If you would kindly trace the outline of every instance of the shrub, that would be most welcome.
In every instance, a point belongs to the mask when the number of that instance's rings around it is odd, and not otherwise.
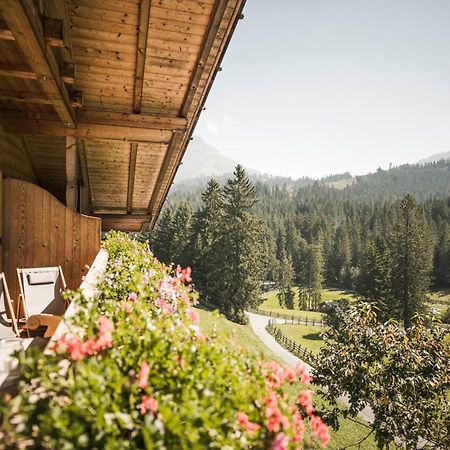
[[[450,399],[447,395],[450,389],[450,346],[445,340],[445,330],[431,318],[428,325],[424,319],[416,316],[411,327],[406,330],[393,320],[381,324],[377,319],[377,311],[369,304],[358,307],[351,306],[342,314],[338,326],[332,324],[323,335],[325,345],[320,354],[315,372],[315,383],[325,387],[323,394],[334,406],[333,414],[335,418],[340,414],[338,400],[340,396],[347,395],[350,405],[349,410],[343,412],[344,416],[355,417],[368,404],[374,413],[372,431],[380,448],[387,447],[398,438],[409,448],[416,448],[419,441],[424,438],[435,448],[450,448],[450,437],[448,425],[450,421]]]
[[[230,351],[229,342],[222,335],[205,335],[198,325],[198,314],[194,306],[196,295],[189,286],[191,270],[171,269],[158,262],[143,243],[132,241],[120,233],[110,233],[104,243],[109,253],[109,263],[95,302],[89,301],[78,292],[70,293],[71,298],[78,303],[77,314],[68,325],[70,329],[47,354],[34,354],[23,359],[23,374],[18,395],[3,405],[3,441],[6,446],[26,448],[71,449],[198,449],[283,449],[306,448],[319,443],[326,444],[329,439],[327,426],[315,415],[310,391],[301,391],[295,403],[291,403],[283,391],[284,383],[309,382],[309,376],[301,365],[296,373],[273,362],[262,362],[254,355],[238,349]]]
[[[450,324],[450,307],[448,307],[442,315],[442,322],[446,324]]]

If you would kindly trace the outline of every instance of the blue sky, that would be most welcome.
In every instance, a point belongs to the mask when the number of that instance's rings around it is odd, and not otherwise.
[[[318,177],[347,170],[355,174],[367,173],[381,167],[415,161],[435,153],[450,151],[450,0],[283,0],[247,0],[244,20],[239,23],[230,45],[195,132],[226,155],[262,172],[294,177],[309,176]]]

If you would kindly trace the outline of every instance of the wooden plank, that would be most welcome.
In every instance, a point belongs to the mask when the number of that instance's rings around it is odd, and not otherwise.
[[[48,44],[53,47],[64,47],[64,23],[62,20],[49,17],[43,17],[42,20],[43,35]]]
[[[45,95],[38,93],[25,92],[9,91],[0,90],[0,99],[3,100],[19,102],[24,103],[30,103],[48,105],[52,104],[51,100],[46,97]]]
[[[165,143],[170,140],[171,132],[164,130],[147,129],[136,127],[89,124],[79,124],[77,129],[64,129],[60,122],[28,119],[18,119],[2,118],[1,121],[3,127],[6,132],[15,134],[19,133],[27,135],[56,136],[62,137],[69,136],[85,139],[99,139],[127,141]]]
[[[139,13],[139,23],[138,40],[136,52],[136,64],[134,81],[133,104],[133,113],[140,113],[142,104],[142,95],[144,76],[146,53],[148,45],[148,36],[151,0],[142,0]]]
[[[207,61],[217,36],[217,33],[228,5],[228,0],[218,0],[215,7],[212,18],[210,22],[208,31],[203,44],[202,50],[196,63],[196,68],[192,75],[192,77],[189,84],[190,88],[187,92],[187,94],[180,111],[182,116],[186,116],[191,107],[197,88],[199,82],[204,72]]]
[[[45,40],[50,46],[55,47],[64,47],[63,22],[64,21],[57,19],[43,16],[42,19],[43,35]],[[4,20],[0,20],[0,40],[7,40],[14,41],[15,37],[12,31],[8,27]]]
[[[79,252],[80,252],[79,267],[78,268],[79,272],[77,276],[78,278],[76,281],[78,288],[81,283],[81,279],[85,276],[87,272],[86,265],[90,262],[88,258],[88,241],[90,232],[89,231],[89,220],[87,217],[80,215],[80,233]]]
[[[31,3],[19,2],[15,0],[2,0],[0,3],[0,13],[14,36],[17,44],[27,63],[33,72],[37,75],[41,88],[53,105],[64,125],[71,128],[75,128],[75,114],[71,106],[68,92],[60,76],[57,62],[52,52],[47,50],[40,23],[36,20],[36,14]]]
[[[128,178],[127,201],[127,207],[126,209],[128,214],[130,214],[132,210],[132,205],[133,193],[135,181],[136,162],[137,156],[137,143],[130,143],[130,152],[129,169]]]
[[[27,67],[22,65],[12,65],[2,64],[0,67],[0,75],[3,76],[19,78],[23,79],[27,79],[36,80],[37,78],[36,74]]]
[[[73,265],[72,256],[72,251],[73,229],[73,224],[74,216],[73,212],[66,208],[64,209],[65,215],[65,233],[64,238],[65,248],[64,252],[65,256],[64,263],[64,274],[66,278],[67,283],[69,284],[71,279],[72,273],[72,263]]]
[[[1,169],[0,170],[0,272],[3,272],[3,239],[4,233],[3,235],[4,221],[5,219],[3,213],[3,175]]]
[[[167,171],[169,168],[174,154],[178,151],[183,138],[183,133],[178,131],[174,132],[169,145],[163,162],[159,171],[158,177],[147,209],[149,216],[154,211],[164,180],[167,175]]]
[[[77,149],[76,138],[67,135],[66,140],[65,152],[66,158],[65,157],[66,173],[66,206],[72,210],[76,210],[77,206]]]
[[[81,252],[81,248],[80,250],[82,236],[81,235],[81,217],[79,214],[75,214],[71,213],[73,214],[72,237],[72,253],[71,278],[70,276],[71,284],[73,289],[78,287],[81,281],[81,277],[79,272],[80,268]]]

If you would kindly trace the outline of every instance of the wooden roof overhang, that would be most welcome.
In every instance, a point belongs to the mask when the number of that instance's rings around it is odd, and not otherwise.
[[[29,161],[31,168],[28,177],[65,201],[70,190],[79,184],[87,191],[89,208],[87,212],[102,218],[104,230],[110,228],[134,231],[153,227],[163,204],[237,22],[246,0],[0,0],[0,129],[7,137],[20,139],[12,155],[0,157],[0,169],[10,174],[25,172],[21,161]]]

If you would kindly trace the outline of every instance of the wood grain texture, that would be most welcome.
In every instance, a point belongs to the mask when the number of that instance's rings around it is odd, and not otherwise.
[[[19,293],[16,272],[16,268],[55,266],[60,265],[63,269],[68,286],[73,289],[78,287],[81,282],[82,277],[87,271],[85,265],[92,263],[100,247],[101,219],[85,216],[71,211],[45,190],[33,184],[17,179],[8,178],[3,180],[2,202],[3,206],[3,245],[4,249],[2,257],[3,268],[6,275],[12,298],[16,301]]]

